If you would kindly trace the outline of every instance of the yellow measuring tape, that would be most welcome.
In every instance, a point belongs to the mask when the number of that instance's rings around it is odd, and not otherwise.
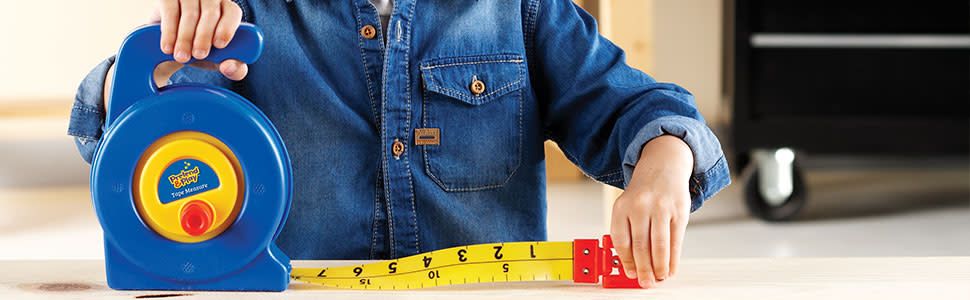
[[[454,247],[386,261],[350,266],[315,268],[294,268],[291,272],[291,279],[307,283],[337,288],[387,290],[412,289],[471,283],[547,280],[568,280],[585,283],[597,283],[603,276],[603,286],[608,288],[637,287],[636,279],[630,279],[617,273],[621,267],[618,259],[612,251],[612,244],[608,235],[603,238],[604,245],[600,248],[598,239],[578,239],[573,242],[519,242],[484,244]]]

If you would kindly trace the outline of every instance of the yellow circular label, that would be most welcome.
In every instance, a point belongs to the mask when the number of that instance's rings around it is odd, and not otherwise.
[[[229,227],[240,211],[244,197],[244,186],[242,170],[237,159],[229,148],[219,140],[207,134],[193,131],[183,131],[167,135],[155,141],[143,154],[136,167],[133,182],[133,188],[135,205],[143,222],[160,235],[177,242],[194,243],[201,242],[217,236]],[[198,200],[208,205],[212,210],[212,223],[201,235],[191,235],[184,229],[181,214],[185,205],[192,200]]]

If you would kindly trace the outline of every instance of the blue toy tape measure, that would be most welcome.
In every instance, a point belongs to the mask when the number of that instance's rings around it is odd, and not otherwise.
[[[290,162],[281,137],[267,117],[240,95],[222,88],[203,84],[179,84],[158,88],[153,81],[153,71],[158,64],[172,58],[159,50],[160,30],[159,25],[147,25],[133,31],[124,42],[117,57],[110,100],[107,107],[106,129],[92,164],[91,187],[94,206],[104,232],[107,284],[115,289],[184,290],[238,290],[283,291],[289,283],[290,259],[273,243],[285,222],[291,201],[292,189]],[[229,58],[252,64],[262,53],[263,39],[259,27],[242,23],[231,43],[225,49],[213,49],[207,59],[217,63]]]

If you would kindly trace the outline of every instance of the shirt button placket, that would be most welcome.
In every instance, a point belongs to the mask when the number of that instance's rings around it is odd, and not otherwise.
[[[390,256],[395,257],[417,254],[420,250],[418,238],[418,221],[410,158],[407,151],[410,141],[411,94],[410,80],[414,74],[410,74],[410,57],[408,31],[414,0],[395,0],[395,12],[389,20],[390,34],[387,38],[384,49],[384,58],[383,91],[381,119],[381,132],[384,160],[385,190],[389,215]],[[361,32],[362,37],[367,32]]]

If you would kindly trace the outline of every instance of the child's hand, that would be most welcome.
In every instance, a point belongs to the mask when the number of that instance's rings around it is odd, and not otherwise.
[[[655,282],[667,279],[676,271],[690,211],[690,195],[688,189],[688,183],[693,164],[693,156],[689,147],[680,139],[674,136],[664,135],[651,140],[643,148],[638,162],[627,188],[615,201],[612,212],[611,235],[614,245],[628,278],[639,278],[641,287],[647,288],[653,286]]]
[[[197,59],[202,59],[208,56],[209,52],[213,46],[220,49],[226,47],[231,40],[241,21],[242,11],[238,5],[229,0],[156,0],[150,22],[161,22],[161,35],[160,46],[162,51],[167,54],[173,54],[174,59],[180,63],[186,63],[193,57]],[[218,69],[226,77],[233,80],[241,80],[248,74],[248,66],[237,60],[225,60],[217,66],[211,63],[202,62],[193,65],[208,69]],[[156,79],[164,78],[165,80],[181,66],[174,67],[170,65],[161,67],[155,75]]]

